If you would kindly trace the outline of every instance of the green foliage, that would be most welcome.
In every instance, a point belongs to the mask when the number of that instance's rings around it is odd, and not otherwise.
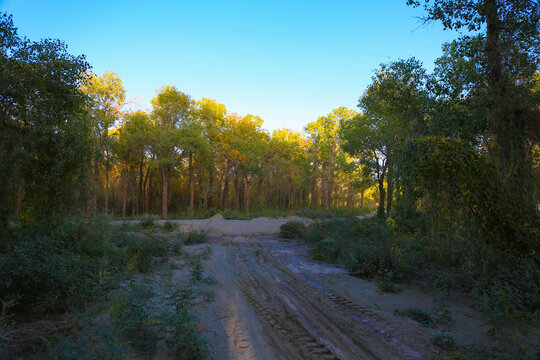
[[[14,296],[18,298],[18,308],[28,311],[43,312],[65,309],[69,306],[83,304],[113,284],[117,274],[123,270],[122,258],[125,258],[124,252],[116,243],[116,234],[112,232],[105,222],[98,218],[91,222],[86,222],[75,219],[60,219],[53,223],[45,221],[10,227],[7,237],[0,247],[0,298],[7,299]]]
[[[392,282],[385,277],[375,278],[375,283],[378,290],[382,292],[392,293],[396,293],[402,290]]]
[[[136,237],[120,233],[108,225],[107,219],[98,217],[89,222],[77,219],[58,219],[53,222],[47,221],[26,224],[10,227],[8,235],[0,246],[0,299],[18,298],[17,310],[28,312],[44,312],[65,310],[71,306],[82,305],[114,286],[120,277],[127,275],[127,271],[149,272],[169,254],[169,246],[165,240],[152,237]]]
[[[170,253],[171,253],[178,256],[182,254],[182,250],[183,240],[180,238],[174,238],[170,240],[168,244]]]
[[[163,231],[167,233],[179,229],[179,224],[168,221],[167,221],[163,224],[162,229]]]
[[[436,324],[432,317],[427,313],[420,309],[412,308],[406,309],[398,309],[394,310],[394,314],[397,315],[411,318],[419,323],[423,326],[432,328],[436,326]]]
[[[139,225],[143,228],[147,229],[155,226],[155,224],[156,216],[147,214],[140,218]]]
[[[291,239],[302,239],[305,235],[306,231],[306,227],[304,223],[300,222],[290,221],[280,226],[280,235],[282,238]]]
[[[304,217],[314,219],[325,219],[332,218],[333,216],[331,212],[326,210],[317,210],[309,208],[300,208],[295,211],[295,215],[302,217]]]
[[[4,231],[10,214],[14,207],[12,195],[18,191],[22,198],[19,210],[26,219],[39,219],[67,211],[78,212],[85,197],[86,171],[90,153],[90,129],[82,111],[86,100],[79,87],[85,80],[85,72],[89,67],[84,56],[74,56],[68,53],[66,44],[58,40],[46,39],[35,42],[19,36],[10,16],[0,12],[0,32],[2,39],[0,43],[0,87],[2,91],[0,98],[0,233]]]
[[[112,308],[110,312],[110,316],[112,323],[121,333],[124,337],[128,339],[132,347],[139,353],[148,357],[152,356],[155,352],[158,339],[157,329],[153,325],[153,318],[146,305],[143,299],[138,296],[140,292],[133,292],[129,291],[120,295],[113,301]]]
[[[478,239],[478,230],[473,226],[463,228],[458,232],[450,235],[440,234],[435,242],[428,236],[429,228],[426,223],[426,215],[419,212],[406,220],[397,215],[392,222],[376,218],[360,220],[356,219],[337,219],[311,224],[308,228],[305,238],[312,246],[311,253],[330,262],[338,261],[344,264],[350,273],[374,279],[381,290],[385,288],[392,289],[392,282],[404,279],[419,278],[430,280],[435,290],[445,295],[454,290],[464,291],[472,295],[476,307],[485,313],[493,324],[501,324],[517,326],[523,318],[537,323],[540,293],[540,271],[534,259],[498,250]],[[326,244],[337,252],[337,255],[323,245],[323,239],[333,239],[331,243]]]
[[[331,239],[325,239],[318,242],[313,245],[309,250],[309,252],[313,259],[318,260],[323,260],[332,263],[336,262],[340,253],[341,249],[339,245],[335,240]]]
[[[454,336],[448,333],[444,332],[443,332],[433,336],[430,340],[433,344],[437,346],[446,350],[451,350],[456,348],[456,342]]]
[[[174,290],[169,300],[169,304],[173,307],[173,311],[162,316],[163,327],[167,334],[166,341],[167,346],[170,352],[179,358],[192,360],[206,359],[210,352],[207,340],[202,337],[196,323],[197,319],[193,314],[189,312],[194,303],[195,295],[193,287],[191,283],[187,283],[183,286]]]
[[[183,240],[185,244],[198,244],[203,243],[208,240],[208,235],[207,231],[203,230],[191,230],[183,234]]]
[[[158,237],[145,236],[138,238],[131,243],[127,249],[127,254],[131,256],[128,266],[131,270],[135,270],[142,273],[147,273],[153,270],[156,264],[156,263],[164,261],[169,252],[169,247],[166,240]]]
[[[227,209],[222,212],[222,215],[225,219],[230,220],[249,220],[250,218],[246,215],[239,213],[232,209]]]

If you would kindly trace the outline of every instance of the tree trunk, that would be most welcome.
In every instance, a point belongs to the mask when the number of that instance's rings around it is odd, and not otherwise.
[[[109,157],[107,153],[107,155],[105,171],[106,184],[105,197],[105,213],[108,214],[109,200],[109,166],[110,168]]]
[[[144,212],[149,214],[150,198],[150,186],[149,177],[151,169],[150,163],[147,168],[147,169],[143,185],[144,196],[145,202]]]
[[[122,218],[125,218],[126,214],[127,202],[127,196],[128,178],[126,173],[124,173],[123,176],[123,191],[122,210]]]
[[[311,194],[311,208],[315,209],[317,206],[317,200],[318,196],[317,191],[317,177],[316,175],[317,171],[317,166],[314,164],[312,175]]]
[[[209,175],[209,189],[207,197],[207,201],[206,205],[207,209],[213,207],[214,205],[214,199],[216,186],[215,185],[215,178],[214,169],[211,169]]]
[[[249,197],[250,185],[247,176],[245,177],[244,190],[244,201],[246,214],[250,213],[249,212],[249,205],[250,207]]]
[[[378,215],[384,215],[385,211],[385,196],[384,181],[384,177],[382,177],[378,180],[379,186],[379,198],[378,211]]]
[[[189,216],[193,217],[194,213],[194,186],[193,165],[193,153],[189,153],[189,161],[188,165],[189,169],[189,179],[190,195]]]
[[[163,219],[167,219],[168,215],[168,192],[169,178],[170,170],[168,165],[162,165],[162,178],[163,182],[162,191],[162,215]]]
[[[138,184],[138,188],[136,204],[137,204],[137,213],[140,214],[143,207],[143,193],[144,163],[144,158],[142,158],[140,164],[139,169],[139,173],[138,180],[139,178]]]
[[[240,198],[239,183],[239,179],[238,170],[236,170],[234,182],[235,198],[234,196],[235,202],[235,207],[237,212],[240,212]]]
[[[336,139],[333,140],[332,146],[329,165],[329,171],[327,186],[327,196],[326,194],[327,202],[327,208],[330,210],[334,207],[333,200],[334,175],[335,161],[335,157]]]
[[[95,180],[94,188],[93,207],[92,212],[95,217],[97,214],[98,199],[99,193],[99,165],[97,161],[95,161],[94,166],[94,182]]]
[[[386,177],[387,181],[387,195],[386,202],[387,200],[386,207],[386,211],[387,215],[389,215],[392,208],[393,187],[393,172],[389,166],[388,172]]]
[[[222,209],[227,209],[229,206],[228,200],[229,182],[229,169],[228,160],[227,160],[225,168],[225,174],[223,190],[222,197]]]
[[[15,216],[17,220],[21,220],[21,206],[22,200],[24,196],[24,183],[22,180],[17,186],[16,198],[15,205]]]

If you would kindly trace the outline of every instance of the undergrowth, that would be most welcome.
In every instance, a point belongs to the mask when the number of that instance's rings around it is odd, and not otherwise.
[[[515,255],[495,249],[483,241],[473,226],[460,228],[447,233],[439,233],[434,237],[429,236],[427,216],[421,213],[415,213],[405,219],[395,218],[384,219],[379,217],[360,219],[352,217],[341,217],[318,221],[308,226],[302,238],[311,245],[309,252],[314,259],[342,263],[351,274],[375,280],[378,290],[392,292],[398,290],[393,284],[400,281],[415,279],[428,280],[433,291],[438,294],[448,294],[452,291],[459,291],[471,294],[475,308],[483,312],[492,326],[493,331],[500,334],[508,328],[518,331],[523,328],[521,324],[526,321],[533,326],[538,326],[540,318],[540,274],[538,263],[531,257]],[[406,315],[419,315],[411,310]],[[291,232],[288,225],[286,236]]]

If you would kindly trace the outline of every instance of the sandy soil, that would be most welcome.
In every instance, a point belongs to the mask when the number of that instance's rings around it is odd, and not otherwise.
[[[445,325],[428,328],[409,318],[394,314],[395,309],[415,308],[430,313],[435,307],[434,296],[418,284],[399,284],[401,291],[397,293],[381,293],[373,282],[349,275],[343,268],[310,259],[304,243],[277,238],[279,227],[290,219],[268,220],[223,220],[217,217],[205,220],[177,220],[181,227],[179,231],[194,229],[205,229],[213,236],[208,243],[184,247],[188,251],[198,252],[202,247],[211,246],[213,256],[204,262],[205,273],[218,280],[218,284],[212,288],[216,293],[215,301],[201,304],[197,309],[203,335],[208,338],[214,351],[213,359],[445,359],[452,351],[432,345],[431,338],[445,330]],[[454,294],[444,301],[449,312],[452,332],[459,346],[471,344],[490,344],[486,333],[490,328],[480,314],[471,308],[471,302],[464,295]],[[531,343],[537,343],[540,339],[536,336]]]
[[[286,242],[273,236],[236,235],[214,238],[210,243],[214,255],[204,265],[207,274],[216,278],[220,284],[213,289],[217,292],[215,301],[201,306],[198,310],[203,333],[213,344],[215,359],[436,359],[445,356],[445,351],[431,344],[430,338],[441,330],[423,327],[411,319],[392,314],[395,309],[411,307],[424,309],[429,312],[433,304],[433,297],[413,285],[405,287],[398,294],[384,294],[375,290],[373,283],[348,275],[343,269],[309,259],[303,245],[293,242]],[[455,298],[448,301],[459,343],[488,341],[483,336],[487,328],[466,300]]]

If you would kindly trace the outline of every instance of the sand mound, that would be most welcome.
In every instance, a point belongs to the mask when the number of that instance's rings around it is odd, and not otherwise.
[[[224,219],[223,215],[219,214],[216,214],[209,218],[209,220],[224,220],[225,218]]]
[[[256,217],[258,218],[254,218],[251,220],[257,220],[255,221],[262,220],[276,220],[276,219],[268,217]]]

